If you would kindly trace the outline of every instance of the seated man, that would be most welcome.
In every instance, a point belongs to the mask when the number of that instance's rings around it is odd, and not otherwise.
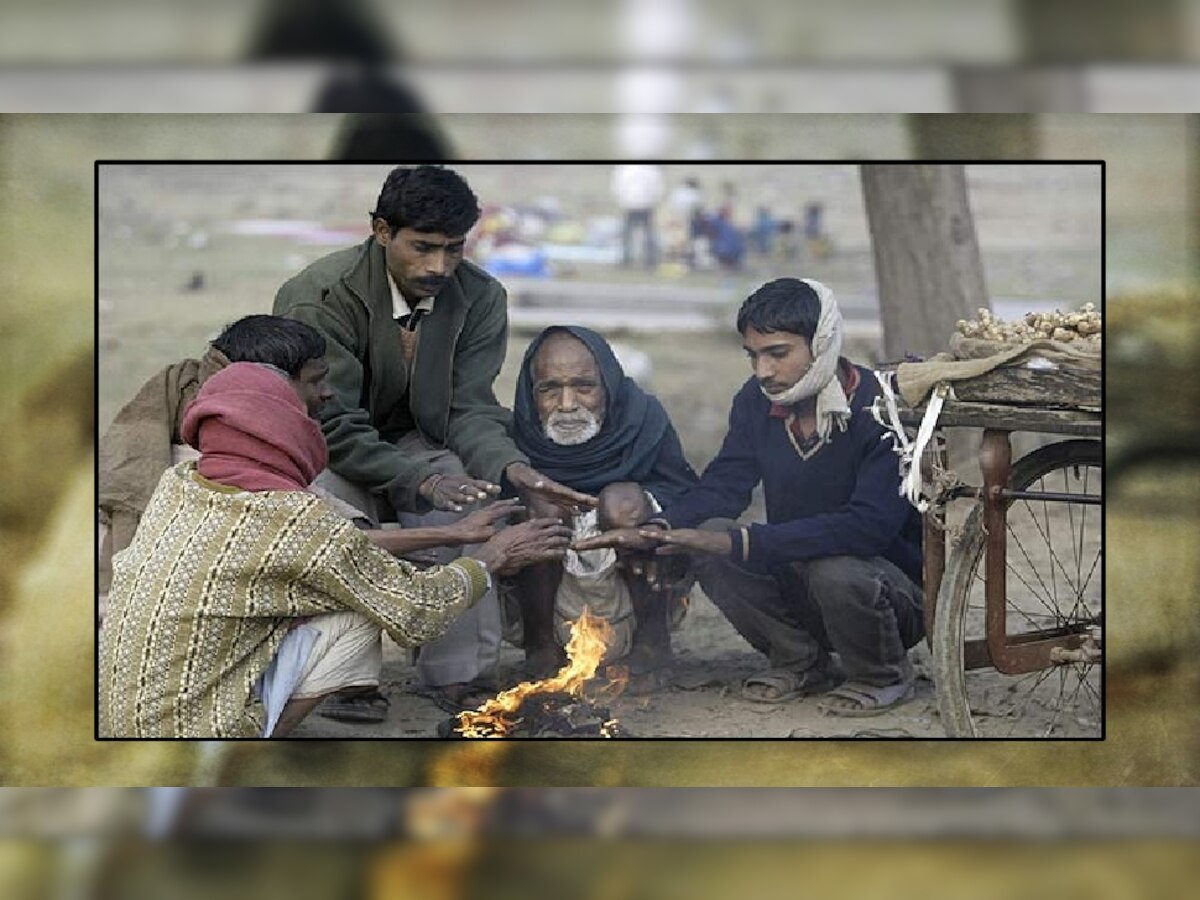
[[[570,326],[546,328],[528,347],[518,377],[514,407],[514,439],[536,470],[578,491],[599,494],[599,508],[572,516],[574,534],[581,538],[606,528],[638,526],[696,482],[696,475],[684,457],[677,434],[661,404],[626,375],[606,340],[587,328]],[[519,600],[528,670],[536,677],[551,673],[563,662],[562,648],[569,636],[569,625],[586,605],[613,625],[615,640],[607,658],[627,655],[632,675],[654,672],[670,658],[668,618],[674,598],[654,595],[656,571],[638,559],[619,560],[612,549],[585,553],[568,552],[565,560],[528,567],[514,581]],[[530,502],[532,515],[555,514],[555,507]]]
[[[114,556],[109,608],[100,631],[99,732],[108,737],[285,737],[323,698],[338,690],[379,684],[381,628],[405,646],[434,639],[486,593],[492,575],[509,574],[524,564],[562,558],[569,531],[553,519],[536,519],[497,532],[498,521],[519,509],[512,500],[479,510],[450,528],[363,532],[306,489],[327,461],[328,451],[319,425],[311,417],[330,396],[322,337],[307,327],[306,353],[278,352],[279,363],[233,363],[208,379],[185,414],[181,434],[201,455],[164,472],[128,548]],[[418,548],[482,542],[474,556],[423,572],[392,556]]]
[[[890,446],[868,408],[877,391],[871,373],[839,356],[844,327],[832,292],[817,281],[782,278],[763,285],[743,303],[736,322],[754,373],[734,398],[724,444],[694,489],[666,505],[661,517],[675,529],[624,529],[573,545],[577,548],[659,546],[658,554],[691,552],[702,588],[745,639],[768,658],[771,668],[745,681],[743,697],[774,704],[807,694],[830,692],[821,706],[825,713],[854,716],[877,714],[910,698],[914,673],[906,651],[922,638],[920,516],[899,493],[899,471]],[[734,519],[745,510],[758,483],[763,483],[768,523],[740,525]]]
[[[321,411],[322,427],[329,444],[330,464],[319,483],[380,522],[396,520],[404,527],[440,526],[459,518],[470,505],[485,502],[505,489],[523,498],[538,494],[553,503],[593,507],[597,498],[567,489],[532,468],[509,436],[510,412],[498,405],[493,388],[507,349],[507,294],[501,283],[464,257],[466,238],[480,216],[479,200],[461,174],[440,166],[397,167],[387,175],[370,218],[371,235],[362,243],[321,257],[284,283],[275,295],[274,312],[308,323],[326,337],[333,399]],[[419,690],[449,712],[473,708],[495,695],[502,630],[498,598],[492,594],[455,623],[443,638],[422,647],[415,669]],[[438,560],[445,563],[456,554],[445,550]]]
[[[167,467],[199,456],[196,450],[186,444],[180,434],[185,411],[207,379],[232,362],[272,362],[286,368],[295,367],[294,357],[304,353],[312,328],[284,317],[256,314],[243,317],[224,328],[199,359],[186,358],[163,369],[145,383],[135,396],[119,411],[99,442],[99,613],[103,618],[112,576],[112,556],[129,545],[150,498]],[[330,698],[318,712],[327,717],[360,722],[383,722],[390,703],[379,691],[358,691]],[[365,512],[337,498],[318,484],[309,487],[340,514],[362,526],[370,525]],[[431,562],[430,549],[404,555],[412,562]]]
[[[283,347],[302,347],[304,335],[311,329],[290,319],[268,315],[248,315],[225,327],[198,359],[186,358],[163,369],[146,382],[134,397],[120,409],[99,442],[99,488],[98,501],[101,537],[100,570],[100,592],[106,595],[111,581],[112,554],[126,548],[165,469],[198,455],[180,436],[184,413],[206,380],[232,362],[265,362],[278,358]],[[362,512],[325,492],[322,497],[349,518],[361,517]]]

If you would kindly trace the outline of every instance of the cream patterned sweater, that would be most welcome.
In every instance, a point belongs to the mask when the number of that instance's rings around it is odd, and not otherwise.
[[[104,737],[240,737],[260,734],[262,709],[252,692],[295,618],[352,609],[374,620],[403,646],[422,644],[439,636],[486,591],[488,579],[482,564],[466,557],[424,572],[376,547],[360,531],[312,494],[296,491],[249,492],[217,489],[197,478],[192,461],[166,470],[129,547],[114,557],[114,577],[99,641],[99,736]]]

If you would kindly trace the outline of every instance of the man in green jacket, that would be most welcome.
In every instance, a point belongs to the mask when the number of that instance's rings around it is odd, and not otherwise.
[[[507,335],[506,291],[498,281],[462,257],[466,235],[481,213],[477,199],[461,175],[440,166],[397,167],[388,175],[372,215],[372,236],[362,244],[322,257],[285,283],[276,294],[273,312],[309,323],[326,337],[332,400],[320,411],[330,459],[323,486],[382,521],[397,519],[402,526],[430,526],[457,519],[468,505],[501,493],[501,484],[520,495],[536,493],[565,509],[596,504],[595,498],[570,489],[534,471],[508,435],[511,413],[498,404],[492,388],[504,360]],[[495,690],[494,670],[499,648],[499,610],[493,593],[453,626],[444,638],[423,648],[418,665],[419,678],[443,705],[457,708]]]

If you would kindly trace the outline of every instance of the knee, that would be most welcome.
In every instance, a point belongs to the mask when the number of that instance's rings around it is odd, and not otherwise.
[[[827,598],[835,599],[844,598],[853,593],[854,589],[866,583],[876,583],[878,574],[867,560],[850,556],[834,556],[811,560],[805,564],[806,573],[810,591],[819,602]]]

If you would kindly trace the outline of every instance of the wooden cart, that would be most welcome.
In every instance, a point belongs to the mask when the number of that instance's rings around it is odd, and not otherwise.
[[[993,403],[947,400],[938,421],[938,428],[971,427],[984,429],[978,453],[983,485],[943,484],[925,515],[924,568],[926,630],[934,661],[939,714],[948,735],[955,737],[1102,737],[1103,584],[1102,559],[1102,425],[1100,412]],[[1013,461],[1011,433],[1024,431],[1064,436]],[[947,524],[951,504],[968,499],[974,503],[961,526]],[[923,463],[927,477],[932,477],[936,459],[944,470],[945,452],[932,445]],[[904,425],[919,425],[924,408],[901,410]]]

